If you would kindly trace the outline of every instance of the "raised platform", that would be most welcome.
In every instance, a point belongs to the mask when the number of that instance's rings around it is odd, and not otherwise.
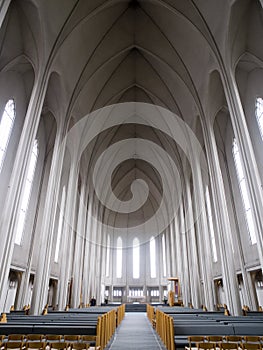
[[[146,312],[146,304],[140,303],[129,303],[125,304],[125,312]]]

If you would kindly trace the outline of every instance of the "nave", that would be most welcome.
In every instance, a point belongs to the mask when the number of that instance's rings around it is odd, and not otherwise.
[[[165,350],[165,347],[158,336],[148,320],[145,312],[129,312],[125,314],[124,319],[119,327],[116,332],[110,345],[105,349],[110,350],[121,350],[125,349],[130,350],[134,349],[151,350]]]
[[[30,304],[30,316],[40,316],[45,306],[62,312],[66,306],[72,309],[84,307],[94,298],[99,306],[104,303],[162,303],[167,300],[173,278],[180,280],[180,294],[175,290],[177,300],[198,310],[203,304],[211,313],[217,304],[227,304],[231,315],[240,316],[244,305],[254,312],[263,306],[263,93],[263,0],[0,0],[0,280],[0,312],[9,313],[10,307],[19,310]]]
[[[45,310],[43,315],[31,316],[23,310],[1,315],[0,332],[0,349],[5,350],[24,349],[47,350],[111,350],[134,349],[173,350],[177,349],[188,350],[192,348],[196,349],[230,350],[262,350],[263,342],[263,311],[249,311],[243,316],[232,316],[224,306],[216,311],[208,311],[204,309],[195,309],[191,307],[141,304],[126,304],[128,305],[102,307],[94,306],[78,309],[68,309],[64,311]]]

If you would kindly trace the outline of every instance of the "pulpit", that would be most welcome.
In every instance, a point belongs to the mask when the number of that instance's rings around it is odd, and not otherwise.
[[[171,281],[171,289],[168,293],[168,302],[170,306],[182,306],[183,304],[180,287],[179,278],[175,277],[171,277],[167,279],[169,280],[167,281]]]

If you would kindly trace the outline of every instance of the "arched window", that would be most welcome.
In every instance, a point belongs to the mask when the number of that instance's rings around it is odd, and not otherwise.
[[[242,165],[239,151],[236,139],[234,139],[233,142],[233,148],[232,148],[235,164],[237,176],[240,190],[246,217],[247,226],[250,238],[251,243],[254,244],[256,243],[256,237],[254,224],[252,214],[250,202],[249,198],[248,193],[247,185]]]
[[[163,233],[162,238],[162,244],[163,260],[163,275],[165,278],[167,274],[166,259],[166,245],[165,236]]]
[[[61,202],[59,217],[58,229],[56,245],[54,261],[58,264],[58,260],[60,248],[61,238],[63,226],[64,210],[65,209],[66,195],[65,186],[63,186]]]
[[[16,113],[15,112],[15,103],[13,99],[11,99],[6,103],[5,108],[2,117],[0,121],[0,173],[1,173],[7,148],[11,134],[14,123]]]
[[[34,176],[36,165],[38,154],[38,143],[35,139],[28,170],[26,182],[25,185],[22,198],[20,211],[18,221],[17,230],[15,239],[15,243],[19,245],[20,245],[22,241],[22,237],[24,230],[25,223],[28,206],[31,194],[32,187]]]
[[[207,210],[208,222],[210,233],[211,242],[212,248],[212,256],[213,262],[217,262],[218,261],[217,254],[215,239],[214,227],[213,225],[212,214],[210,196],[208,186],[206,186],[206,191],[205,193]]]
[[[110,236],[108,233],[107,238],[106,254],[106,277],[109,277],[110,275]]]
[[[138,238],[134,238],[133,243],[133,278],[136,279],[140,277],[140,251],[139,240]]]
[[[151,278],[156,278],[156,242],[154,237],[151,237],[150,242],[150,274]]]
[[[117,278],[121,278],[122,276],[122,241],[121,237],[118,237],[117,241],[117,245],[116,260],[116,276]]]
[[[263,140],[263,99],[261,97],[257,97],[259,98],[256,98],[255,111],[256,116],[260,132],[262,138]]]

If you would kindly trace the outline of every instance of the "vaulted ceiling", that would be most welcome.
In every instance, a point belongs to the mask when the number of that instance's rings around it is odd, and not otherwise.
[[[48,84],[43,113],[50,110],[57,121],[62,119],[69,128],[77,123],[91,112],[109,105],[128,102],[147,103],[163,107],[172,112],[188,125],[196,135],[202,147],[203,141],[201,124],[207,116],[207,107],[209,103],[209,91],[211,72],[220,69],[220,60],[227,59],[234,66],[237,60],[252,46],[248,44],[250,22],[249,11],[256,11],[256,1],[243,0],[111,0],[16,0],[12,2],[9,18],[5,23],[5,43],[11,37],[9,45],[2,45],[0,68],[4,69],[20,56],[15,68],[24,74],[32,67],[36,80],[39,73],[46,70]],[[178,169],[178,175],[183,180],[189,165],[184,151],[172,137],[161,130],[150,126],[133,123],[127,125],[112,126],[102,132],[86,147],[81,155],[81,167],[84,173],[93,168],[99,155],[108,147],[117,141],[130,138],[138,138],[150,140],[161,146],[173,159]],[[148,206],[154,211],[162,193],[162,183],[159,173],[147,162],[141,159],[138,150],[134,150],[134,158],[123,162],[113,174],[112,183],[113,188],[124,201],[131,197],[130,187],[132,180],[138,177],[148,180],[150,191]],[[147,217],[148,211],[141,213]]]

